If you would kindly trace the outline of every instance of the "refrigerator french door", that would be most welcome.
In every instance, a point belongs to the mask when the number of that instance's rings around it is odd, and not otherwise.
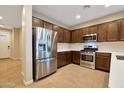
[[[53,73],[54,72],[56,72],[57,68],[57,32],[44,28],[40,27],[37,27],[33,28],[33,76],[34,80],[37,80]]]

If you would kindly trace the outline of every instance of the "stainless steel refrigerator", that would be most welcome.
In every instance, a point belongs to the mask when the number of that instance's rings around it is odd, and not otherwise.
[[[57,32],[44,28],[40,27],[37,27],[33,28],[33,77],[35,81],[39,79],[49,75],[55,72],[56,72],[57,68]]]

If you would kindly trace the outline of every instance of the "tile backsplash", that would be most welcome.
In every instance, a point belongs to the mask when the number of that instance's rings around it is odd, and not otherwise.
[[[96,43],[98,44],[98,50],[100,51],[104,51],[117,52],[124,52],[124,41],[120,41],[116,42],[100,42]],[[83,49],[84,49],[84,44],[82,43],[59,43],[57,44],[58,50],[57,49],[58,53],[60,51],[70,51],[74,50],[75,51],[79,51]]]
[[[76,51],[79,51],[83,49],[83,43],[58,43],[57,46],[58,49],[57,50],[58,52],[63,51],[74,51],[72,50]]]
[[[106,51],[119,52],[124,52],[124,41],[120,41],[116,42],[98,42],[98,47],[99,51]]]

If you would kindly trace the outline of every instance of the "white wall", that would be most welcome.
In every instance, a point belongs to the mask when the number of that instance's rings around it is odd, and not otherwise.
[[[18,28],[20,29],[19,34],[19,43],[20,41],[19,46],[20,58],[20,60],[22,60],[23,54],[23,48],[22,35],[22,28]]]
[[[107,22],[119,19],[124,18],[124,11],[122,12],[115,13],[111,15],[110,15],[100,18],[86,22],[78,25],[70,28],[71,29],[76,29],[89,26],[93,25]]]
[[[8,58],[8,57],[11,58],[11,51],[12,51],[11,44],[12,43],[12,40],[11,39],[12,37],[11,36],[12,36],[12,31],[11,30],[3,29],[0,28],[0,32],[3,35],[4,34],[4,35],[7,35],[6,39],[7,41],[2,41],[2,42],[0,42],[0,45],[1,47],[0,47],[0,53],[1,55],[0,55],[0,58],[4,58],[4,57],[6,58],[7,57]],[[3,47],[6,47],[7,48],[8,45],[10,46],[10,48],[8,52],[6,49],[4,50]],[[7,46],[1,46],[3,44],[4,45],[6,44]],[[8,41],[8,40],[10,40]],[[5,57],[5,56],[7,56]],[[5,51],[6,51],[6,52]],[[3,53],[3,54],[2,54]]]
[[[14,59],[20,59],[20,39],[19,41],[20,37],[19,39],[20,35],[19,32],[20,34],[20,29],[18,28],[13,28],[12,31],[12,40],[11,38],[12,42],[11,50],[12,48],[11,53],[11,58]]]
[[[33,82],[33,78],[32,71],[33,70],[32,67],[32,6],[30,5],[24,5],[22,11],[22,51],[23,51],[22,53],[23,57],[22,55],[23,65],[23,69],[24,79],[24,83],[27,85],[32,83]]]

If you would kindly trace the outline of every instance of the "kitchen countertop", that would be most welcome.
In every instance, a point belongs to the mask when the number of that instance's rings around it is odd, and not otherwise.
[[[77,49],[65,49],[63,50],[57,50],[57,52],[61,52],[72,51],[81,51]]]

